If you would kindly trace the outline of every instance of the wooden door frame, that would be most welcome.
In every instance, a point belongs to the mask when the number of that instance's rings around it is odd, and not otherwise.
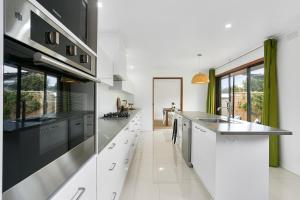
[[[180,109],[182,112],[183,108],[183,77],[153,77],[152,84],[152,128],[154,131],[154,84],[155,80],[172,80],[176,79],[180,80]]]

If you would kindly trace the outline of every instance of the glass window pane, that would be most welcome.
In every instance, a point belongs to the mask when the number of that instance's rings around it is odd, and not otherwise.
[[[231,100],[230,99],[229,92],[230,92],[229,83],[229,76],[228,76],[221,78],[221,107],[226,107],[227,105],[227,101]],[[228,113],[228,112],[226,108],[222,108],[221,111],[221,115],[226,115],[227,117]]]
[[[56,113],[57,113],[57,102],[58,82],[58,78],[56,77],[47,75],[47,83],[46,81],[47,87],[47,114]]]
[[[234,94],[234,100],[233,98],[234,106],[233,104],[234,112],[234,118],[243,120],[247,120],[247,70],[242,70],[233,74]]]
[[[44,97],[44,75],[41,73],[25,69],[21,69],[21,111],[22,115],[21,116],[25,113],[25,117],[28,118],[32,118],[39,117],[43,115]]]
[[[261,123],[262,112],[263,104],[263,99],[264,79],[264,70],[263,65],[261,65],[251,68],[251,92],[250,90],[251,96],[251,120],[252,122]]]
[[[17,90],[17,83],[18,77],[17,79],[18,73],[18,69],[14,67],[6,66],[4,66],[4,79],[3,83],[4,91],[4,103],[3,108],[4,108],[3,112],[4,116],[4,120],[16,120],[16,110]]]

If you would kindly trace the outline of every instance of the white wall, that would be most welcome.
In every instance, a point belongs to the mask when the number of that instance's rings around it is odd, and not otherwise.
[[[152,81],[153,77],[183,77],[183,109],[186,111],[205,111],[206,107],[207,85],[195,85],[191,84],[192,76],[198,71],[192,71],[184,68],[180,69],[177,68],[167,69],[140,68],[136,67],[137,68],[128,72],[128,77],[132,80],[135,87],[134,98],[136,107],[141,108],[142,120],[142,128],[145,130],[152,130],[152,85]]]
[[[99,116],[103,116],[104,113],[112,112],[116,112],[117,111],[116,102],[118,97],[120,97],[121,100],[128,100],[128,103],[134,103],[134,99],[133,95],[119,90],[111,89],[111,87],[104,84],[98,84],[98,114]]]
[[[163,120],[163,108],[171,108],[172,104],[173,101],[178,109],[179,108],[180,108],[181,80],[179,79],[157,79],[155,80],[154,81],[154,119]]]
[[[299,119],[300,107],[299,103],[300,95],[300,90],[298,89],[300,69],[300,27],[298,30],[290,32],[279,37],[278,42],[278,56],[277,60],[278,64],[278,71],[279,101],[280,123],[280,128],[292,131],[294,135],[290,136],[281,136],[280,147],[281,145],[281,166],[286,169],[296,174],[300,175],[300,132]],[[227,65],[223,68],[217,70],[216,74],[218,74],[229,69],[234,68],[259,58],[263,57],[263,47],[250,54]]]
[[[220,74],[229,70],[233,69],[242,65],[250,62],[261,58],[264,57],[264,50],[263,46],[244,56],[229,63],[216,70],[216,75]]]
[[[280,124],[281,128],[289,130],[293,132],[293,136],[281,136],[281,165],[285,168],[299,175],[300,175],[300,127],[299,122],[300,106],[299,102],[300,98],[300,89],[298,88],[300,71],[300,27],[298,30],[285,35],[280,38],[278,44],[278,73],[279,93],[280,115]]]

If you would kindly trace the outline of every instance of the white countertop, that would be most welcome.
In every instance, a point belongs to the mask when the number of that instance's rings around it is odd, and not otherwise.
[[[235,122],[231,123],[226,123],[206,122],[198,119],[221,119],[226,120],[226,117],[218,115],[210,114],[198,111],[177,111],[176,113],[183,116],[183,117],[187,118],[200,125],[214,132],[219,133],[223,135],[292,135],[292,132],[286,130],[274,128],[267,126],[255,123],[239,120],[231,119]]]

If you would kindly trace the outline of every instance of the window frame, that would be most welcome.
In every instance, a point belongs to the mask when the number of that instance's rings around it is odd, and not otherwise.
[[[254,67],[264,64],[264,58],[259,58],[261,59],[258,59],[240,66],[217,75],[216,76],[216,92],[215,97],[216,103],[216,114],[221,114],[221,111],[218,111],[217,108],[221,106],[221,82],[222,78],[226,77],[228,78],[229,86],[229,99],[232,103],[233,106],[234,105],[234,94],[235,96],[234,90],[232,86],[233,85],[234,88],[234,79],[232,74],[246,69],[247,81],[247,121],[251,121],[251,112],[252,114],[251,105],[251,69]],[[232,107],[232,111],[231,112],[233,118],[235,115],[234,111],[234,107]],[[233,97],[233,98],[230,96],[232,95]],[[231,81],[232,83],[232,85],[231,86]]]

